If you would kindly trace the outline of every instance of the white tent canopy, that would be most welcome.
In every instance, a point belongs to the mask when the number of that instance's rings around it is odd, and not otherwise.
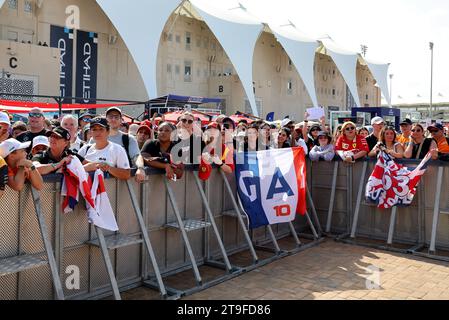
[[[327,54],[331,56],[338,69],[342,75],[352,95],[357,106],[361,108],[360,100],[357,87],[357,79],[356,74],[358,59],[359,57],[357,53],[352,52],[341,49],[336,46],[334,42],[329,39],[321,40],[321,41],[327,50]]]
[[[368,67],[377,83],[383,94],[385,99],[390,107],[392,106],[391,101],[391,92],[389,92],[388,85],[388,71],[390,64],[370,62],[365,59],[366,64],[367,63]]]
[[[160,37],[169,17],[182,1],[178,0],[150,1],[130,1],[126,4],[121,0],[97,0],[98,3],[114,25],[129,49],[140,72],[148,94],[150,98],[157,96],[157,59]]]
[[[240,78],[253,112],[254,116],[260,116],[256,104],[253,88],[253,56],[256,43],[263,29],[263,25],[250,17],[244,17],[240,12],[240,15],[232,15],[228,13],[220,13],[220,18],[212,14],[214,9],[202,3],[198,1],[190,1],[195,9],[204,20],[220,43],[233,64],[236,71]],[[203,8],[207,8],[208,12],[204,11]],[[197,6],[201,3],[201,9]]]
[[[318,45],[317,40],[309,39],[301,35],[295,29],[291,31],[282,30],[282,28],[274,28],[270,26],[276,37],[286,51],[296,68],[305,86],[314,106],[318,108],[318,103],[315,86],[314,67],[315,56]]]

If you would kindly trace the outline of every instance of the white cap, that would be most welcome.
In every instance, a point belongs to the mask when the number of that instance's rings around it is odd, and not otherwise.
[[[284,127],[290,123],[291,122],[292,122],[294,121],[288,118],[286,118],[282,120],[281,125],[283,127]]]
[[[31,144],[31,141],[26,142],[22,143],[18,141],[15,139],[8,139],[0,144],[0,157],[5,158],[10,155],[14,151],[28,148]]]
[[[32,148],[33,148],[39,145],[43,145],[48,147],[50,146],[49,143],[48,137],[44,136],[37,136],[33,139],[32,144]]]
[[[5,113],[4,112],[0,112],[0,123],[4,123],[10,125],[11,125],[9,116]]]
[[[371,125],[377,124],[384,123],[384,119],[378,116],[377,116],[371,119]]]

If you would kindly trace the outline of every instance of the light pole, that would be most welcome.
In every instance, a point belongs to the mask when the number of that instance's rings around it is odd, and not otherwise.
[[[391,74],[389,75],[390,81],[390,104],[392,107],[392,101],[393,97],[392,92],[392,86],[393,76],[395,75]]]
[[[430,104],[429,117],[432,118],[433,98],[433,55],[434,43],[430,41],[429,45],[431,52],[431,71],[430,90]]]
[[[368,49],[368,46],[364,45],[361,45],[361,51],[364,57],[365,57]]]

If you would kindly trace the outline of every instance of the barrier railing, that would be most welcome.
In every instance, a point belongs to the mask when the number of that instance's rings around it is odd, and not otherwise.
[[[313,176],[311,186],[314,203],[330,205],[326,208],[322,206],[318,208],[318,215],[321,221],[325,221],[325,230],[328,235],[334,235],[339,240],[346,242],[367,245],[373,247],[407,253],[448,261],[448,256],[442,252],[449,249],[449,229],[443,226],[449,226],[449,198],[447,190],[448,185],[442,182],[449,179],[449,163],[438,161],[429,161],[427,171],[422,177],[415,197],[411,205],[406,207],[395,207],[390,210],[382,210],[365,201],[365,187],[370,174],[375,167],[375,160],[366,160],[350,165],[340,162],[329,163],[323,162],[313,163],[309,175]],[[397,160],[410,167],[415,167],[421,162],[416,160]],[[330,190],[330,195],[319,191],[323,190]]]
[[[0,260],[23,254],[41,256],[46,254],[44,243],[40,238],[40,230],[35,221],[35,204],[40,204],[48,231],[48,238],[54,249],[54,273],[48,265],[15,273],[0,274],[0,299],[51,299],[64,297],[68,299],[80,299],[99,298],[112,295],[119,300],[121,291],[145,284],[157,290],[160,295],[174,297],[200,290],[277,259],[289,253],[279,248],[282,253],[262,260],[256,255],[257,244],[267,243],[291,235],[293,231],[302,232],[308,229],[306,219],[298,219],[294,226],[280,225],[255,229],[250,237],[244,226],[242,213],[232,216],[226,215],[239,204],[232,194],[236,191],[234,177],[222,175],[218,170],[214,170],[208,182],[203,184],[197,178],[193,167],[187,169],[184,178],[174,183],[168,182],[163,174],[154,170],[146,170],[149,177],[142,185],[133,181],[106,180],[106,189],[120,229],[119,233],[98,229],[88,224],[86,211],[82,202],[69,214],[61,214],[60,176],[47,176],[39,199],[33,198],[28,185],[20,194],[8,189],[0,201],[0,217],[3,221],[0,236]],[[166,285],[163,278],[190,269],[195,270],[196,287],[178,290]],[[210,265],[223,268],[225,275],[209,283],[203,283],[194,265]],[[211,234],[207,228],[194,228],[188,231],[188,238],[180,236],[173,224],[181,221],[185,228],[188,220],[202,221],[214,230]],[[231,264],[228,256],[246,250],[254,251],[254,258],[248,265],[238,266]],[[198,191],[204,186],[203,193]],[[308,248],[310,244],[301,247]]]
[[[36,256],[46,260],[48,248],[42,239],[34,205],[40,201],[42,220],[47,227],[48,242],[53,246],[55,262],[63,292],[58,291],[58,280],[46,261],[34,268],[12,273],[0,273],[0,299],[52,299],[56,298],[77,299],[99,298],[113,294],[118,299],[120,291],[145,284],[157,290],[159,294],[176,297],[202,289],[294,252],[281,249],[276,240],[293,234],[295,244],[300,251],[306,248],[296,236],[309,229],[312,234],[304,235],[316,240],[320,229],[342,241],[409,253],[442,260],[449,260],[442,251],[449,250],[449,195],[445,181],[449,181],[449,163],[431,162],[419,186],[414,200],[410,206],[392,210],[380,210],[364,201],[364,190],[369,175],[376,161],[363,161],[350,165],[340,162],[326,162],[308,163],[308,180],[309,188],[311,217],[299,218],[292,225],[284,224],[260,228],[247,232],[241,208],[235,195],[235,179],[231,176],[214,169],[208,182],[199,182],[193,167],[186,170],[184,178],[174,183],[166,181],[164,175],[157,171],[147,170],[149,177],[142,185],[132,181],[106,180],[106,188],[120,228],[120,234],[131,240],[126,246],[116,245],[108,246],[108,240],[118,235],[104,230],[105,247],[91,245],[98,237],[93,227],[88,224],[86,213],[81,203],[71,214],[61,215],[60,176],[46,177],[44,189],[40,193],[40,200],[32,196],[29,185],[20,194],[8,189],[0,201],[0,218],[2,222],[0,237],[0,260],[22,255]],[[164,278],[187,270],[193,270],[196,282],[192,287],[177,290],[166,285]],[[205,284],[193,265],[209,265],[221,268],[225,274],[215,281]],[[190,220],[201,221],[210,228],[194,228],[188,232],[188,237],[180,237],[179,228],[173,228],[173,223],[187,227],[185,222]],[[229,258],[233,253],[249,250],[250,261],[247,265],[237,266]],[[274,255],[262,260],[258,249],[272,242]],[[413,167],[418,161],[402,161]],[[109,267],[105,265],[105,251],[109,259]],[[320,222],[321,227],[311,221]]]

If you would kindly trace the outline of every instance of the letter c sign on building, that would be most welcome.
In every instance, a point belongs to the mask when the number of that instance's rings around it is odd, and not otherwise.
[[[9,60],[9,66],[13,69],[17,68],[18,64],[17,66],[18,59],[15,57],[11,57]]]

